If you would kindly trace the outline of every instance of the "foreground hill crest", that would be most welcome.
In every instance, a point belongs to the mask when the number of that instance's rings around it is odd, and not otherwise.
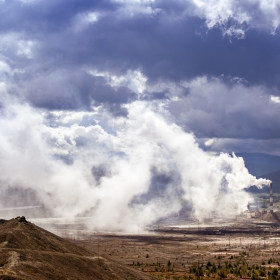
[[[74,244],[45,230],[26,220],[25,217],[17,217],[10,220],[0,220],[0,279],[81,279],[136,279],[141,279],[146,280],[154,278],[137,271],[103,258],[84,248]]]

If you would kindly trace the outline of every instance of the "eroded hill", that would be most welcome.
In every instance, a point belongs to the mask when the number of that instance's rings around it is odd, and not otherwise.
[[[95,279],[129,279],[134,280],[141,279],[146,280],[154,278],[133,269],[131,269],[110,260],[99,257],[84,248],[71,243],[31,223],[26,221],[24,217],[20,217],[10,220],[0,220],[0,279]]]

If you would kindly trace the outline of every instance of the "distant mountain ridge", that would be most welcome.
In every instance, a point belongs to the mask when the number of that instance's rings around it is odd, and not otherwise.
[[[236,153],[237,156],[243,157],[246,161],[251,163],[255,163],[260,164],[258,163],[262,162],[262,164],[273,166],[277,166],[280,167],[280,156],[273,155],[262,153]]]
[[[262,153],[236,153],[236,156],[244,158],[245,164],[251,174],[255,176],[261,176],[259,175],[270,173],[275,171],[280,170],[280,156],[271,155]]]
[[[247,162],[245,162],[245,165],[248,170],[249,170],[250,174],[251,174],[257,177],[261,176],[265,174],[267,174],[280,170],[280,168],[277,166],[272,166],[259,164]]]
[[[257,177],[259,178],[263,178],[271,180],[273,184],[273,188],[274,192],[279,192],[280,194],[280,170],[270,173],[266,174],[264,174],[260,176]]]

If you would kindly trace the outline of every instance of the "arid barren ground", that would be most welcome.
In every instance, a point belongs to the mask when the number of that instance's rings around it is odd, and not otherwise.
[[[83,240],[75,240],[74,242],[85,247],[101,256],[121,263],[139,270],[143,271],[160,279],[176,279],[203,278],[207,279],[216,278],[227,278],[274,279],[278,278],[278,269],[280,262],[280,233],[278,230],[270,231],[265,230],[263,233],[250,232],[244,233],[229,233],[208,235],[210,234],[190,234],[182,229],[165,232],[152,232],[151,234],[135,235],[112,235],[96,234]]]
[[[47,231],[26,220],[24,216],[8,220],[0,219],[0,279],[11,280],[35,280],[40,279],[51,280],[86,280],[90,279],[99,280],[113,280],[117,279],[130,280],[148,280],[155,279],[153,277],[113,261],[97,256],[92,252],[74,244]]]
[[[68,241],[49,232],[28,221],[23,217],[18,217],[12,220],[0,220],[0,279],[95,279],[99,280],[110,279],[142,280],[147,279],[241,279],[280,279],[278,269],[280,265],[280,229],[272,223],[265,221],[259,221],[248,223],[238,223],[219,225],[192,227],[171,227],[164,226],[138,234],[104,233],[82,229],[82,225],[77,223],[69,224],[58,223],[54,225],[63,237],[68,236]]]

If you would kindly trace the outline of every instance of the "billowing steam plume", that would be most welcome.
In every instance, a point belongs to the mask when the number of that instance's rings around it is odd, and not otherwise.
[[[226,215],[238,213],[245,208],[251,196],[243,190],[252,185],[261,186],[269,183],[269,180],[257,179],[248,173],[242,158],[227,154],[211,155],[200,149],[193,134],[185,132],[178,126],[170,121],[163,105],[148,105],[144,102],[135,102],[129,105],[127,118],[113,118],[102,108],[95,108],[95,112],[61,112],[45,113],[34,109],[25,104],[21,104],[5,101],[1,109],[0,158],[2,196],[0,200],[0,208],[21,206],[18,201],[13,200],[13,205],[7,205],[7,197],[3,198],[5,191],[15,188],[23,193],[27,190],[36,194],[36,205],[43,205],[53,216],[64,217],[87,216],[91,217],[91,227],[98,229],[121,229],[134,230],[154,222],[158,219],[179,211],[184,204],[188,203],[193,210],[194,215],[201,220],[214,210]]]

